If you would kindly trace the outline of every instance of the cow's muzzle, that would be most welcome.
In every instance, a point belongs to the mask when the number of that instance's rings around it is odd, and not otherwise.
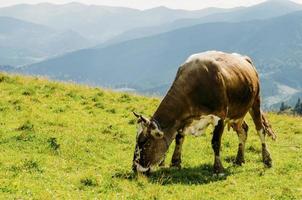
[[[141,166],[138,162],[135,161],[133,165],[133,167],[132,167],[135,172],[144,173],[149,173],[151,168],[149,167],[145,167]]]

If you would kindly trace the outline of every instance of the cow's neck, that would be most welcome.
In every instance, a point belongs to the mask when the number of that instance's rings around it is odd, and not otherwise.
[[[171,142],[174,138],[177,130],[180,128],[182,119],[186,112],[185,108],[187,107],[185,99],[180,96],[175,90],[170,90],[163,100],[162,101],[154,114],[152,118],[157,122],[162,130],[165,134],[165,137]]]

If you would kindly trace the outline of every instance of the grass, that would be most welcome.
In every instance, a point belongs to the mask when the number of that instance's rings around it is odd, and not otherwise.
[[[36,78],[9,75],[0,73],[0,199],[208,199],[302,199],[302,119],[297,117],[269,114],[269,118],[278,136],[277,142],[267,141],[274,163],[273,169],[265,169],[261,161],[261,150],[258,137],[248,116],[248,123],[250,127],[249,136],[246,148],[246,164],[241,167],[236,167],[233,163],[237,151],[238,139],[234,132],[224,131],[221,154],[226,172],[224,176],[214,176],[212,172],[213,155],[210,143],[211,138],[210,129],[205,136],[197,137],[187,137],[184,144],[183,155],[183,168],[179,170],[166,168],[157,170],[148,177],[134,175],[131,170],[132,159],[135,142],[136,124],[132,111],[137,111],[149,116],[153,113],[159,103],[158,99],[120,93],[116,93],[96,88],[53,82]],[[171,145],[167,160],[167,165],[170,160],[174,145]]]

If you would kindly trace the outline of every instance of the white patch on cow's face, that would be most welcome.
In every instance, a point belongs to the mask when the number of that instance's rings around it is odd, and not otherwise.
[[[147,133],[147,125],[143,123],[139,123],[137,126],[137,132],[136,139],[138,139],[138,137],[142,134],[146,135]]]
[[[196,120],[193,121],[189,126],[185,128],[184,132],[188,134],[191,134],[195,136],[199,136],[205,133],[206,130],[209,125],[217,126],[218,122],[220,119],[220,118],[214,115],[209,115],[205,116],[201,116],[200,119]]]
[[[158,138],[158,139],[163,137],[164,135],[165,134],[161,131],[156,123],[153,123],[153,128],[151,130],[151,135],[156,138]]]
[[[139,135],[143,132],[143,128],[141,124],[140,123],[137,127],[137,133],[136,137],[137,139]]]

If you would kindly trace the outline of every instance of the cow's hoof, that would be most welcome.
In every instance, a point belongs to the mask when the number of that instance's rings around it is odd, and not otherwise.
[[[172,159],[170,166],[170,168],[174,168],[181,169],[181,160],[179,159]]]
[[[245,163],[244,155],[242,150],[239,149],[236,157],[235,164],[239,166],[242,166],[243,163]]]
[[[270,168],[272,167],[272,159],[269,157],[265,157],[264,159],[263,157],[263,162],[265,166],[265,167]]]
[[[179,160],[175,160],[171,162],[170,168],[182,169],[181,168],[181,161]]]
[[[179,163],[171,163],[170,168],[179,169],[181,169],[181,164]]]
[[[223,166],[222,168],[214,168],[214,173],[217,174],[223,174],[224,170]]]
[[[236,161],[235,159],[235,164],[239,166],[242,166],[243,162],[244,164],[245,162],[244,158],[240,157],[237,156]]]
[[[221,163],[222,162],[217,162],[219,163],[215,163],[214,166],[214,173],[216,174],[220,174],[224,172],[224,168]]]
[[[270,168],[272,167],[272,160],[268,151],[266,151],[268,150],[264,151],[262,155],[263,155],[262,158],[263,158],[263,162],[265,166],[265,167]]]

